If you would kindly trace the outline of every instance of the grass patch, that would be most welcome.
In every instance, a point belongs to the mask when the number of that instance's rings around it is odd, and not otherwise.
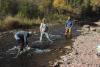
[[[15,28],[13,29],[18,28],[19,24],[19,20],[10,16],[7,16],[2,23],[3,28],[7,30],[11,29]]]
[[[36,19],[31,19],[20,17],[14,16],[16,17],[8,16],[4,19],[5,20],[0,21],[0,30],[6,30],[17,29],[21,28],[20,29],[24,28],[22,29],[26,29],[38,26],[41,24],[37,23],[36,24]]]

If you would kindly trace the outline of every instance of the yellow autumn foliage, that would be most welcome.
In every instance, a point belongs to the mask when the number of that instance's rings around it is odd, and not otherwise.
[[[95,6],[100,7],[100,0],[91,0],[91,6]]]
[[[65,2],[64,0],[54,0],[53,2],[53,6],[56,8],[64,8],[66,3]]]

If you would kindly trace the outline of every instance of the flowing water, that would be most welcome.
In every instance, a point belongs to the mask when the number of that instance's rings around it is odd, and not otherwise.
[[[72,43],[71,39],[67,39],[66,41],[65,37],[61,34],[57,35],[59,36],[55,36],[51,35],[53,36],[52,38],[54,42],[52,43],[48,42],[47,40],[42,42],[42,43],[37,42],[37,41],[39,37],[38,35],[36,36],[32,35],[29,42],[30,42],[30,43],[28,43],[32,45],[29,45],[33,48],[35,48],[33,50],[26,52],[16,58],[12,58],[15,56],[12,54],[5,53],[5,51],[6,51],[14,46],[15,42],[15,40],[12,33],[7,33],[9,34],[5,34],[1,37],[0,38],[0,67],[50,67],[50,63],[51,65],[56,59],[60,59],[60,56],[64,55],[66,53],[70,53],[72,50]],[[34,43],[31,44],[31,43],[32,42]]]

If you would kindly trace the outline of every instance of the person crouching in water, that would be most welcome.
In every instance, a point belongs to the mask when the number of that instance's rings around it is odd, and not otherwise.
[[[31,32],[24,31],[20,31],[16,33],[15,33],[14,37],[15,37],[17,44],[18,47],[19,45],[19,53],[21,50],[22,52],[25,46],[28,50],[30,47],[28,45],[28,40],[29,36],[33,33]]]
[[[40,42],[42,42],[43,35],[45,35],[48,40],[52,43],[53,41],[49,38],[48,31],[48,25],[46,24],[46,20],[47,19],[43,18],[42,23],[40,25],[40,34],[41,32],[40,38]]]
[[[71,18],[72,17],[68,17],[68,19],[65,23],[65,35],[66,39],[68,36],[71,37],[72,30],[73,22]]]

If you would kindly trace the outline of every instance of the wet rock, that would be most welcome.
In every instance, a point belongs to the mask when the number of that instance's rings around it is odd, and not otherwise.
[[[65,67],[63,63],[62,62],[58,62],[54,67]]]
[[[50,46],[50,42],[48,41],[38,42],[40,41],[36,41],[32,43],[32,48],[36,48],[43,49],[48,48]]]
[[[90,27],[90,31],[96,31],[96,28],[92,27]]]
[[[75,55],[78,55],[80,53],[76,52],[75,51]]]
[[[90,25],[84,25],[82,28],[83,32],[81,33],[84,34],[89,33],[90,29]]]
[[[89,25],[84,25],[83,28],[89,28],[91,26]]]
[[[67,49],[71,49],[71,46],[66,46],[63,48]]]

